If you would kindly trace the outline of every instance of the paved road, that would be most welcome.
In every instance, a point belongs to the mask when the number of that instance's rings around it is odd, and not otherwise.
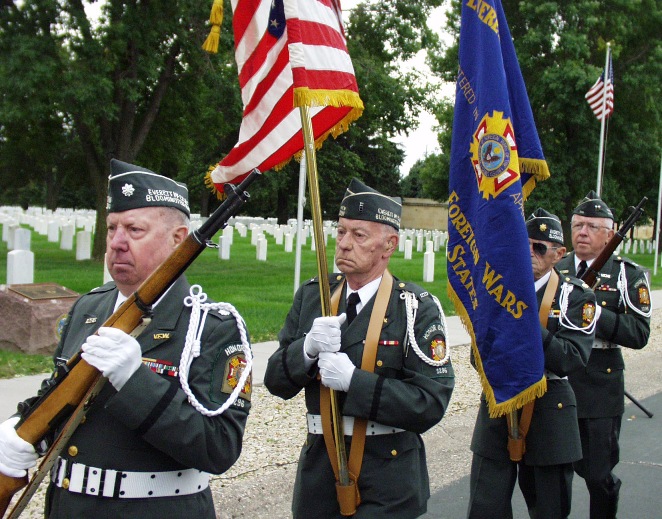
[[[650,418],[631,402],[627,404],[621,434],[621,454],[620,461],[614,472],[623,482],[620,495],[619,510],[619,517],[626,519],[662,518],[662,436],[662,429],[659,422],[662,417],[662,392],[639,402],[654,415]],[[428,519],[458,519],[466,517],[469,495],[469,477],[465,476],[432,495],[428,503],[428,513],[422,517]],[[589,499],[583,479],[575,476],[573,482],[572,509],[570,519],[589,518]],[[528,519],[527,509],[521,493],[516,485],[513,500],[513,511],[514,519]]]

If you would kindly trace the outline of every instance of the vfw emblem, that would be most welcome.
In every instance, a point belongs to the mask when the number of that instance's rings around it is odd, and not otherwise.
[[[493,111],[491,116],[486,114],[479,124],[474,134],[470,149],[472,155],[471,159],[479,189],[484,199],[496,198],[506,189],[520,178],[519,163],[514,131],[510,119],[503,119],[503,112]]]

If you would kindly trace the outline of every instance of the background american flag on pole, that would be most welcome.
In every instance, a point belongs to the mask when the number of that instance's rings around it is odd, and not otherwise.
[[[614,80],[612,61],[610,53],[607,68],[609,70],[604,70],[599,78],[586,94],[585,97],[595,116],[601,121],[603,117],[603,105],[604,107],[604,117],[608,118],[614,112],[614,95],[613,78]],[[605,83],[605,72],[607,76],[607,80]]]
[[[352,63],[347,49],[339,0],[232,0],[233,26],[235,41],[235,54],[244,109],[238,142],[213,170],[208,178],[222,193],[222,184],[230,181],[237,182],[255,167],[263,171],[285,165],[295,154],[302,152],[304,144],[299,106],[310,106],[315,145],[318,149],[329,134],[336,136],[347,130],[349,124],[360,116],[363,110]]]

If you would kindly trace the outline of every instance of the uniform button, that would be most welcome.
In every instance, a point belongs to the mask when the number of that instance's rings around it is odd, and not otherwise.
[[[78,449],[76,446],[72,445],[73,446],[69,446],[68,450],[68,454],[73,457],[77,455],[78,453]]]
[[[612,369],[611,371],[611,368],[607,368],[607,373],[611,373]]]
[[[570,278],[568,277],[566,277],[565,280],[566,282],[570,282]]]
[[[558,409],[562,409],[563,407],[563,405],[560,401],[557,405]]]
[[[86,422],[86,415],[84,415],[81,419],[80,424],[82,424]]]
[[[378,360],[376,363],[377,366],[380,367],[383,365],[383,361],[382,360]]]
[[[607,302],[606,304],[606,301],[602,301],[602,306],[606,306]]]
[[[397,449],[396,451],[395,449],[391,451],[392,456],[397,456],[398,452],[397,454]]]
[[[405,283],[401,283],[403,282],[399,283],[399,287],[402,288],[406,287],[405,286]]]
[[[385,317],[383,320],[384,323],[388,323],[388,318]]]
[[[342,276],[340,275],[339,274],[336,278],[338,281],[342,279]]]
[[[70,481],[68,478],[64,478],[62,482],[62,489],[63,487],[66,491],[69,487]]]

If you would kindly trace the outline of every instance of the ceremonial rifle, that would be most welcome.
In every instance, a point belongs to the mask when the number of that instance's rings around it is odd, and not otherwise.
[[[12,519],[19,516],[83,418],[87,410],[107,379],[95,368],[83,360],[78,352],[56,372],[53,383],[22,416],[16,427],[17,435],[32,445],[37,445],[50,433],[54,433],[64,424],[59,434],[41,461],[29,484],[27,476],[23,478],[14,478],[0,474],[0,516],[3,517],[13,496],[22,488],[27,487],[6,519]],[[255,168],[238,186],[225,184],[226,199],[198,230],[193,231],[173,252],[105,322],[103,327],[114,327],[133,335],[138,335],[149,321],[152,306],[184,272],[208,245],[215,234],[227,225],[228,220],[237,213],[250,197],[245,190],[261,173]]]
[[[629,231],[643,214],[643,207],[648,198],[644,196],[625,222],[615,233],[611,240],[608,242],[602,251],[589,267],[587,267],[581,279],[594,290],[598,281],[598,275],[600,271],[616,249],[621,243]],[[654,415],[629,393],[625,390],[625,396],[641,409],[650,419]]]
[[[625,222],[614,234],[614,235],[589,267],[588,266],[580,279],[593,289],[595,288],[598,280],[598,276],[600,271],[626,236],[627,232],[632,228],[643,214],[643,207],[648,198],[644,196]]]

